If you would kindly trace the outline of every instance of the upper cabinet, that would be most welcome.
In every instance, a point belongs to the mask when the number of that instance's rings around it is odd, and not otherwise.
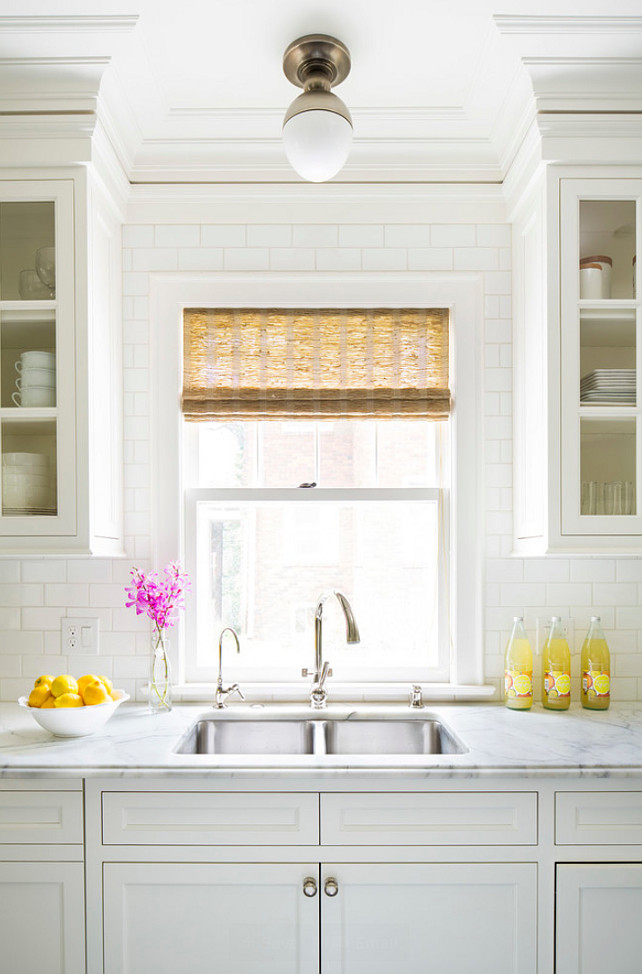
[[[551,167],[540,181],[528,204],[517,212],[514,229],[515,282],[514,363],[515,429],[515,551],[538,554],[548,551],[601,553],[639,550],[642,540],[642,470],[641,303],[637,263],[642,231],[642,178],[576,178],[566,170]]]
[[[84,175],[70,179],[0,180],[0,552],[116,553],[120,544],[118,507],[121,466],[119,436],[114,433],[120,415],[117,362],[120,346],[117,308],[102,308],[89,301],[89,283],[98,286],[102,275],[110,275],[108,255],[105,268],[92,265],[92,255],[100,251],[100,225],[92,209],[90,188]],[[105,376],[113,373],[116,388],[108,391],[92,380],[89,349],[97,348]],[[112,395],[115,400],[115,417],[104,416],[111,411]],[[107,458],[111,470],[96,469]]]
[[[642,532],[642,506],[640,466],[642,425],[642,397],[640,393],[640,303],[636,297],[636,257],[642,195],[642,180],[562,180],[560,202],[561,254],[560,296],[561,408],[560,474],[561,490],[561,532],[563,536],[587,535],[599,538],[638,539]]]

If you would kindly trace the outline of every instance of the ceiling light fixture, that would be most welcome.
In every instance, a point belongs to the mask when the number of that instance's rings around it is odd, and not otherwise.
[[[331,92],[331,86],[341,83],[349,73],[351,65],[349,50],[337,39],[325,34],[311,34],[300,38],[289,45],[284,54],[283,69],[288,81],[305,90],[290,105],[285,115],[282,132],[285,151],[289,162],[298,174],[309,181],[322,182],[331,178],[339,172],[347,160],[352,138],[352,120],[348,109],[341,99]]]

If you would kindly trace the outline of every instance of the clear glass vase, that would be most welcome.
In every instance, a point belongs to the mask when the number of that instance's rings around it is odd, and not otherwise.
[[[149,708],[152,713],[169,712],[172,708],[172,690],[171,667],[169,657],[169,642],[166,629],[155,628],[152,634],[152,643],[151,666],[149,689]]]

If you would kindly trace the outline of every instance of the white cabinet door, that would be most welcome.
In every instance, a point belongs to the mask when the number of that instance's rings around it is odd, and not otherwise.
[[[10,863],[0,863],[0,970],[13,974],[82,974],[85,970],[84,930],[84,877],[82,863],[44,862]]]
[[[445,974],[534,974],[536,968],[537,867],[534,863],[496,864],[347,864],[322,866],[321,892],[322,931],[321,974],[425,974],[429,970]],[[327,888],[328,878],[336,880],[336,887]]]
[[[557,866],[556,974],[632,974],[642,969],[642,864],[626,864],[562,864]]]
[[[228,974],[318,974],[319,895],[305,896],[302,883],[309,876],[318,881],[318,864],[105,863],[104,867],[104,974],[189,974],[210,970]]]

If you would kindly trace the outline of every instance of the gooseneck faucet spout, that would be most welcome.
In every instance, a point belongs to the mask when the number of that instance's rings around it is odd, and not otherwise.
[[[230,633],[234,639],[236,644],[237,653],[240,653],[240,644],[238,636],[235,630],[231,627],[226,627],[221,632],[219,639],[218,655],[219,665],[217,685],[215,696],[215,708],[222,709],[226,706],[225,699],[236,692],[242,700],[246,699],[237,682],[226,688],[223,685],[222,672],[222,654],[223,638],[226,633]]]
[[[315,666],[311,691],[311,704],[314,709],[324,709],[327,705],[327,698],[326,679],[333,674],[328,662],[323,660],[323,650],[322,639],[323,629],[322,625],[324,604],[329,597],[336,596],[343,611],[346,623],[346,640],[348,644],[355,644],[360,642],[360,636],[357,624],[350,604],[345,595],[337,590],[330,590],[319,597],[315,611]],[[302,672],[305,677],[311,674],[305,668]]]

